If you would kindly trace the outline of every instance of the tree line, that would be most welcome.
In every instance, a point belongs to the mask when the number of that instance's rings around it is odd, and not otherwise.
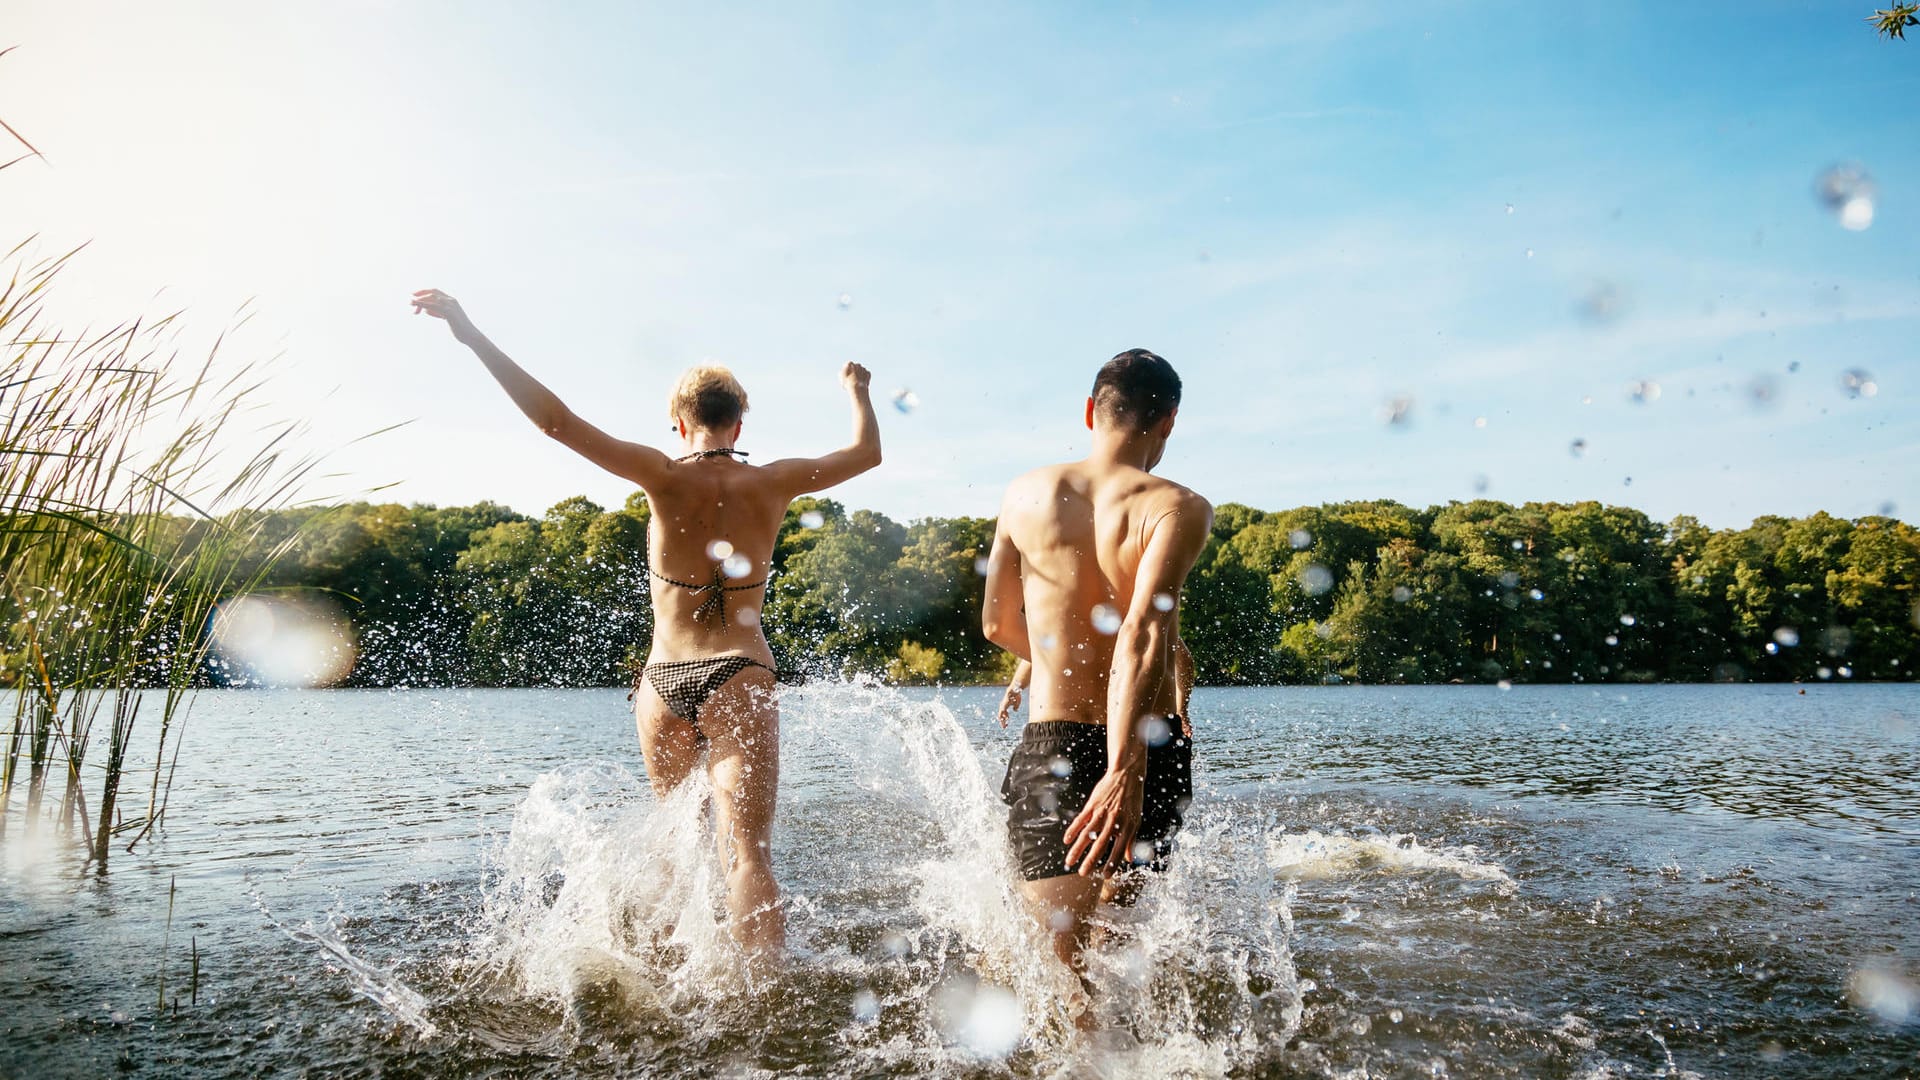
[[[1182,601],[1181,622],[1203,683],[1909,680],[1920,657],[1920,530],[1888,517],[1761,517],[1744,529],[1710,529],[1687,515],[1663,524],[1625,506],[1476,501],[1417,509],[1389,501],[1346,502],[1274,512],[1223,504]],[[535,519],[491,503],[449,508],[368,503],[275,512],[256,542],[261,551],[291,545],[267,573],[267,586],[338,598],[359,641],[349,685],[603,686],[624,684],[650,638],[645,498],[637,493],[616,510],[571,497]],[[979,635],[980,574],[994,534],[990,518],[929,518],[906,524],[824,499],[799,499],[788,511],[774,555],[763,623],[781,670],[802,678],[867,673],[904,683],[981,682],[1005,678],[1011,661]]]

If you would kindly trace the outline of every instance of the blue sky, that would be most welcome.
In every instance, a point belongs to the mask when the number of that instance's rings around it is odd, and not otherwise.
[[[636,438],[666,438],[665,394],[687,363],[733,365],[756,402],[742,444],[759,459],[831,449],[848,426],[833,373],[844,358],[870,365],[881,397],[910,387],[921,403],[908,415],[882,405],[888,463],[836,495],[897,517],[992,512],[1009,476],[1085,450],[1079,407],[1097,364],[1121,348],[1153,347],[1183,372],[1188,398],[1162,471],[1215,499],[1272,508],[1353,498],[1603,500],[1730,525],[1767,513],[1920,510],[1920,146],[1909,119],[1920,94],[1920,41],[1885,42],[1862,21],[1873,3],[1276,5],[1272,7],[799,5],[718,11],[618,4],[100,5],[27,0],[0,65],[0,112],[52,159],[0,173],[0,224],[51,249],[95,241],[58,302],[67,319],[101,321],[188,303],[208,339],[250,297],[255,315],[233,349],[283,357],[267,411],[307,417],[335,475],[317,491],[449,503],[491,498],[533,513],[572,493],[617,505],[628,489],[535,434],[465,352],[403,304],[414,287],[447,288],[500,344],[594,422]],[[1862,164],[1877,186],[1872,226],[1851,232],[1813,196],[1817,177],[1840,161]],[[1849,397],[1846,370],[1868,371],[1878,393]],[[1404,424],[1381,419],[1395,397],[1412,399]],[[1659,397],[1635,403],[1629,384],[1656,381]],[[353,436],[402,421],[407,427],[349,447]]]

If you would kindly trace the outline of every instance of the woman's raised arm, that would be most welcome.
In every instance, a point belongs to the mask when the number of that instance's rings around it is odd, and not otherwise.
[[[455,338],[473,351],[522,412],[546,434],[610,472],[649,489],[662,477],[669,460],[664,453],[651,446],[617,439],[574,414],[560,398],[524,370],[477,329],[456,299],[435,288],[415,292],[410,300],[416,314],[425,313],[447,322]]]

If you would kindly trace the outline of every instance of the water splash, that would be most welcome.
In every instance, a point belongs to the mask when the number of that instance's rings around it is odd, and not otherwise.
[[[1219,874],[1265,852],[1274,826],[1210,808],[1183,834],[1173,868],[1150,885],[1136,908],[1100,912],[1105,939],[1087,958],[1100,993],[1090,1002],[1046,945],[1018,893],[1002,803],[974,740],[940,701],[914,702],[876,683],[813,684],[783,693],[783,767],[809,776],[806,799],[830,799],[845,834],[811,838],[807,857],[844,859],[850,876],[844,893],[827,886],[787,897],[792,962],[788,971],[760,977],[743,965],[724,928],[722,873],[706,822],[707,782],[697,774],[661,801],[618,764],[566,765],[534,783],[498,851],[472,954],[473,965],[525,996],[559,1003],[576,1027],[595,1021],[585,1003],[653,1036],[679,1028],[698,1045],[736,1037],[724,1025],[778,1022],[830,1042],[851,1073],[953,1073],[1002,1059],[1038,1076],[1093,1064],[1101,1075],[1217,1075],[1277,1057],[1299,1024],[1302,1006],[1289,951],[1292,891],[1276,874]],[[1090,1009],[1102,1031],[1090,1037],[1077,1032],[1075,1014]]]
[[[440,1030],[428,1016],[431,1004],[426,997],[406,985],[391,969],[382,967],[355,955],[348,946],[338,926],[339,912],[331,912],[319,923],[309,920],[299,926],[289,926],[275,917],[256,888],[250,885],[248,891],[254,906],[269,923],[295,941],[323,952],[344,977],[353,993],[413,1030],[422,1038],[433,1038]]]

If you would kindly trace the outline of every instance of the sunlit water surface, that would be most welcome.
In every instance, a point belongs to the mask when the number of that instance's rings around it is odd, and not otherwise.
[[[603,691],[214,692],[195,703],[165,833],[94,880],[15,836],[0,849],[0,1076],[651,1076],[1907,1076],[1920,1070],[1920,688],[1892,686],[1389,688],[1204,689],[1197,697],[1196,800],[1176,863],[1095,955],[1102,1032],[1076,1038],[1064,1004],[1070,985],[1033,938],[1012,893],[997,782],[1015,738],[991,723],[992,690],[903,691],[829,684],[785,691],[777,866],[788,895],[792,964],[772,976],[743,971],[718,919],[719,882],[697,784],[662,804],[647,793],[622,693]]]

